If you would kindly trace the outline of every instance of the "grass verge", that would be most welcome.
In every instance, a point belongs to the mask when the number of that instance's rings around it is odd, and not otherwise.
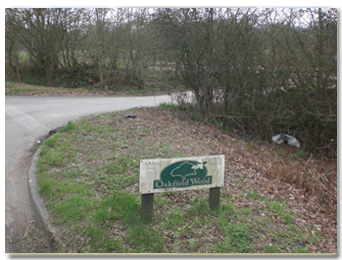
[[[59,86],[53,86],[48,87],[39,85],[37,85],[7,81],[5,84],[5,95],[22,96],[115,96],[130,96],[135,95],[140,96],[153,95],[157,95],[166,94],[172,92],[172,88],[166,86],[162,87],[147,87],[143,89],[132,89],[128,87],[126,88],[118,88],[116,89],[112,88],[107,91],[105,89],[95,85],[82,85],[72,86],[63,84]],[[182,89],[180,86],[178,89]]]
[[[246,185],[249,179],[235,176],[231,170],[226,169],[226,183],[221,192],[221,209],[212,213],[208,207],[208,191],[204,190],[155,194],[154,219],[152,224],[143,224],[140,220],[140,196],[138,192],[139,170],[139,160],[146,158],[161,158],[206,155],[220,152],[221,141],[207,132],[213,130],[209,127],[174,118],[171,113],[176,108],[163,105],[156,109],[134,109],[130,111],[137,115],[137,119],[126,119],[123,112],[105,114],[68,123],[65,127],[43,143],[37,167],[39,188],[55,224],[61,226],[63,241],[56,252],[103,253],[289,253],[326,252],[321,246],[323,241],[322,232],[313,225],[302,223],[303,217],[282,199],[265,195],[258,187]],[[228,162],[229,169],[237,169],[233,162]]]

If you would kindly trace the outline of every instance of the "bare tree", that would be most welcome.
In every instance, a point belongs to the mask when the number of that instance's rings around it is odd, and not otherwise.
[[[25,48],[29,54],[32,62],[37,71],[44,72],[47,79],[48,84],[57,78],[58,69],[70,69],[72,65],[76,63],[75,52],[76,52],[75,43],[77,40],[77,21],[80,16],[80,10],[76,10],[55,8],[50,9],[42,8],[35,8],[33,9],[8,9],[7,14],[16,17],[7,23],[8,29],[11,25],[11,35],[18,35],[17,39]]]
[[[268,139],[274,134],[285,133],[295,135],[310,148],[322,147],[332,140],[336,140],[337,105],[336,70],[336,9],[288,9],[214,8],[185,8],[183,9],[158,9],[158,17],[169,51],[173,53],[177,66],[177,72],[189,89],[193,91],[196,98],[196,107],[201,118],[205,117],[209,120],[220,121],[224,128],[232,128],[244,135],[259,136]]]
[[[21,80],[20,69],[19,58],[19,54],[17,46],[18,42],[19,34],[19,29],[17,26],[17,20],[15,11],[12,9],[6,9],[6,17],[5,15],[6,23],[5,21],[6,29],[5,27],[6,35],[6,57],[8,61],[8,63],[12,71],[15,72],[16,78],[16,80],[20,82]]]
[[[149,64],[151,61],[152,45],[153,47],[152,41],[155,39],[151,33],[150,18],[150,10],[145,8],[139,9],[126,9],[125,40],[125,50],[127,54],[127,70],[130,80],[130,82],[133,86],[137,86],[140,90],[144,87],[147,76],[147,72]]]

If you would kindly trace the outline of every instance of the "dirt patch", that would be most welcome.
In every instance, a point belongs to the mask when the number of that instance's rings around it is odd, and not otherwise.
[[[6,238],[6,253],[18,253],[22,254],[39,253],[50,253],[54,250],[53,246],[50,242],[49,236],[40,222],[40,221],[36,220],[31,223],[26,229],[25,233],[20,237]]]

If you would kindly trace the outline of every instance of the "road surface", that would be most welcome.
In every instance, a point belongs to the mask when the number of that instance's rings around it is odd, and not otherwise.
[[[28,97],[6,96],[5,101],[5,220],[6,242],[6,253],[11,253],[16,251],[14,244],[22,238],[29,226],[36,221],[35,213],[31,204],[28,189],[28,177],[27,175],[30,164],[30,160],[35,146],[42,137],[48,135],[49,131],[56,128],[64,125],[71,120],[76,120],[85,116],[98,114],[108,112],[128,109],[133,107],[148,106],[155,106],[163,102],[170,102],[170,96],[165,95],[163,96],[129,97]]]

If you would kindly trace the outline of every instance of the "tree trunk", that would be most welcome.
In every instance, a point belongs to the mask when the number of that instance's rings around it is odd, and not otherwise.
[[[16,78],[18,82],[21,82],[20,68],[19,61],[19,53],[17,51],[16,44],[14,40],[14,44],[13,48],[14,50],[15,64],[16,74]]]
[[[101,84],[104,88],[107,92],[108,90],[108,86],[106,84],[104,74],[104,67],[101,61],[99,61],[98,64],[99,75]]]

